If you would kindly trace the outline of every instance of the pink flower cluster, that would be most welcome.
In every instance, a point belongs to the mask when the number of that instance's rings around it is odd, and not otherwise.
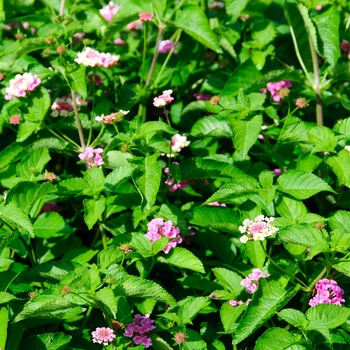
[[[341,302],[342,303],[346,301],[342,298],[344,292],[338,285],[336,281],[332,280],[324,279],[320,279],[317,283],[314,290],[314,294],[316,291],[316,295],[309,301],[309,306],[315,306],[319,304],[333,304],[341,306]]]
[[[258,280],[261,278],[265,278],[271,276],[267,273],[263,274],[261,270],[258,268],[254,268],[256,269],[253,269],[251,274],[247,275],[249,276],[243,280],[242,280],[240,284],[245,287],[246,287],[246,291],[251,294],[252,294],[256,291],[258,283]]]
[[[183,180],[176,183],[175,182],[174,184],[175,180],[172,176],[168,167],[164,169],[164,172],[170,177],[164,182],[169,186],[171,186],[170,191],[171,192],[173,192],[179,189],[183,189],[187,187],[188,184],[193,184],[193,180]],[[174,162],[171,164],[179,165],[179,163],[178,162]]]
[[[121,55],[113,55],[109,53],[100,53],[100,52],[89,47],[86,47],[84,51],[80,53],[78,53],[78,57],[73,60],[79,64],[82,64],[86,66],[95,67],[95,66],[99,67],[102,66],[106,68],[109,68],[117,64],[119,60],[120,56]]]
[[[285,89],[292,87],[292,85],[291,81],[285,80],[281,80],[283,81],[275,82],[270,82],[266,84],[267,89],[271,94],[274,101],[279,103],[281,102],[283,98],[279,93],[280,90]],[[264,89],[265,91],[263,92],[266,92],[266,90]]]
[[[168,40],[161,40],[159,44],[159,52],[163,54],[169,53],[174,46],[173,54],[176,55],[178,54],[178,52],[175,48],[181,43],[177,42],[175,44],[175,42]]]
[[[229,304],[234,307],[237,306],[242,305],[243,303],[243,301],[241,300],[239,301],[231,300],[230,299]],[[245,301],[247,307],[248,303],[249,304],[252,299],[248,298],[246,302]]]
[[[113,113],[105,116],[103,113],[101,116],[99,116],[95,117],[95,120],[99,122],[102,122],[106,124],[112,124],[116,122],[121,121],[125,115],[126,115],[131,111],[126,111],[120,110],[119,112]]]
[[[73,101],[71,97],[72,96],[64,96],[62,97],[56,98],[54,102],[51,107],[52,113],[51,111],[51,116],[55,117],[62,116],[60,117],[65,117],[69,115],[69,113],[73,111]],[[84,104],[84,103],[80,96],[76,94],[76,102],[77,106],[80,106]]]
[[[154,98],[153,101],[153,105],[156,107],[163,107],[166,105],[171,103],[174,99],[171,95],[173,92],[173,90],[166,90],[161,93],[163,94],[159,96]]]
[[[177,153],[181,151],[184,148],[190,145],[190,141],[187,141],[187,137],[184,135],[176,134],[172,136],[171,145],[172,151]]]
[[[274,234],[278,229],[270,224],[274,221],[273,217],[268,218],[263,215],[260,215],[254,219],[254,222],[246,218],[243,222],[243,226],[240,226],[239,229],[240,232],[245,234],[240,239],[241,243],[245,243],[249,240],[258,240],[263,241],[266,237]]]
[[[148,12],[143,12],[139,14],[139,16],[140,20],[145,21],[151,21],[153,19],[154,15],[152,13]]]
[[[152,243],[159,239],[163,237],[168,237],[166,238],[172,239],[162,251],[167,254],[173,248],[177,246],[177,244],[181,243],[182,239],[180,235],[180,229],[174,225],[170,220],[166,221],[161,218],[157,218],[150,221],[147,225],[149,231],[145,235]]]
[[[152,346],[152,341],[146,334],[156,328],[153,324],[155,321],[150,319],[149,315],[143,316],[136,314],[134,318],[132,323],[127,324],[124,332],[124,336],[131,338],[133,337],[134,344],[139,345],[141,344],[147,348]]]
[[[16,114],[12,115],[9,119],[9,123],[13,125],[17,125],[20,124],[21,118],[22,117],[18,114]]]
[[[132,22],[127,25],[127,29],[131,31],[142,30],[143,28],[143,22],[141,20],[137,20]]]
[[[86,147],[83,153],[81,153],[78,155],[80,159],[86,162],[88,166],[88,168],[91,168],[96,166],[100,166],[104,164],[101,154],[103,153],[103,149],[101,148],[94,149],[91,147]]]
[[[23,75],[17,74],[14,79],[9,80],[10,86],[5,89],[6,94],[4,99],[8,100],[12,99],[14,97],[25,97],[27,93],[32,91],[37,87],[40,85],[41,81],[36,74],[32,75],[31,73],[24,73]]]
[[[226,204],[224,203],[214,202],[212,202],[207,205],[213,206],[217,206],[226,207]]]
[[[110,22],[118,11],[120,9],[121,5],[117,3],[115,3],[111,1],[108,5],[105,6],[101,9],[99,11],[101,15],[106,21]]]
[[[97,327],[96,330],[91,333],[92,335],[92,339],[93,343],[104,344],[102,345],[106,346],[110,343],[113,342],[116,337],[113,330],[111,328],[107,327]]]

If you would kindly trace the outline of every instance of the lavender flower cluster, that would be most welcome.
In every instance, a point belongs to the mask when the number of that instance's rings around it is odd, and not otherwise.
[[[136,314],[134,318],[132,323],[127,324],[124,332],[124,336],[131,338],[133,337],[134,344],[139,345],[141,344],[147,348],[152,346],[152,341],[146,334],[157,327],[153,326],[154,320],[150,319],[149,315],[143,316]]]

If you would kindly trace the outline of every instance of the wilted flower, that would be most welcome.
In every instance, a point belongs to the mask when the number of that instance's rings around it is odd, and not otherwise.
[[[165,173],[169,176],[167,180],[164,182],[169,186],[171,186],[170,191],[171,192],[173,192],[179,189],[183,189],[187,187],[188,184],[192,184],[195,182],[192,180],[182,180],[178,182],[175,182],[175,180],[172,176],[168,167],[167,166],[164,170]],[[178,165],[180,164],[176,162],[174,162],[171,164]]]
[[[172,102],[174,99],[171,95],[173,92],[173,90],[164,90],[160,96],[154,98],[153,101],[153,105],[160,108]]]
[[[103,149],[101,148],[94,149],[91,147],[86,147],[83,153],[81,153],[78,155],[80,159],[86,162],[88,166],[88,168],[91,168],[96,166],[100,166],[104,164],[101,154],[103,153]]]
[[[27,93],[32,91],[37,87],[40,85],[41,81],[36,74],[32,75],[31,73],[24,73],[23,75],[17,74],[14,79],[9,80],[10,86],[5,89],[6,94],[4,99],[8,100],[12,99],[14,97],[25,97]]]
[[[213,96],[210,101],[210,104],[213,105],[217,105],[220,101],[220,97],[218,96]]]
[[[56,98],[54,102],[51,107],[52,113],[51,111],[51,116],[56,117],[60,116],[63,117],[68,116],[70,112],[72,112],[74,108],[73,105],[73,100],[72,100],[71,96],[61,96],[63,97]],[[76,104],[78,107],[84,104],[83,100],[81,98],[77,93],[76,96]]]
[[[207,94],[201,92],[193,94],[193,97],[197,100],[201,100],[206,101],[210,100],[212,96],[209,94]]]
[[[92,332],[92,339],[93,343],[104,344],[102,345],[106,346],[112,342],[113,342],[116,337],[113,330],[111,328],[107,327],[97,327],[95,331]]]
[[[341,302],[342,303],[346,301],[342,298],[344,292],[338,285],[336,281],[332,280],[324,279],[320,279],[317,283],[314,290],[314,294],[316,291],[316,295],[309,301],[309,306],[315,306],[319,304],[333,304],[341,306]]]
[[[61,291],[61,293],[62,295],[66,295],[70,293],[71,289],[70,287],[66,285],[66,286],[63,287]]]
[[[105,6],[101,9],[99,11],[101,15],[106,21],[110,22],[118,11],[120,9],[121,5],[112,1],[107,5]]]
[[[56,179],[57,177],[54,173],[50,172],[47,172],[47,170],[44,174],[44,178],[47,180],[52,181]]]
[[[268,218],[263,215],[260,215],[254,219],[254,221],[247,219],[243,221],[243,226],[240,226],[239,229],[240,232],[245,234],[240,239],[241,243],[245,243],[249,240],[259,240],[263,241],[266,237],[271,235],[275,233],[278,229],[270,224],[274,221],[273,217]]]
[[[78,57],[73,60],[78,63],[83,65],[92,67],[99,66],[103,66],[107,68],[109,68],[115,65],[116,65],[119,60],[120,56],[118,55],[113,55],[109,53],[100,53],[100,52],[89,47],[86,47],[84,51],[80,53],[78,53]]]
[[[98,74],[94,74],[90,73],[89,75],[88,73],[88,80],[90,84],[95,84],[95,86],[99,86],[99,85],[103,84],[103,80],[102,79]]]

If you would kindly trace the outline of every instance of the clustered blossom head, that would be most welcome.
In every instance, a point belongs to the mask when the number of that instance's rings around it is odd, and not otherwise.
[[[145,235],[152,243],[161,238],[166,237],[172,239],[162,251],[167,254],[173,248],[177,246],[177,244],[181,243],[182,239],[180,235],[180,229],[174,225],[170,220],[165,221],[161,218],[157,218],[150,221],[147,225],[149,231]]]
[[[98,67],[102,66],[106,68],[109,68],[117,64],[119,60],[120,56],[121,55],[113,55],[109,53],[100,53],[100,52],[89,47],[86,47],[84,51],[79,53],[78,52],[78,57],[73,60],[79,64],[82,64],[86,66],[94,67]]]
[[[213,96],[210,100],[210,104],[213,105],[217,105],[220,101],[220,97],[218,96]]]
[[[182,332],[178,332],[175,336],[174,339],[177,344],[181,344],[185,342],[187,337],[186,338],[186,334]]]
[[[103,79],[97,74],[88,74],[88,80],[89,84],[95,84],[93,85],[98,86],[102,84],[103,84]]]
[[[103,149],[101,148],[94,149],[91,147],[86,147],[83,153],[81,153],[78,155],[80,159],[86,162],[88,166],[88,168],[90,168],[103,165],[104,163],[101,154],[103,153]]]
[[[136,314],[134,318],[132,323],[127,324],[124,332],[124,336],[131,338],[133,337],[134,344],[138,345],[142,344],[147,348],[152,346],[152,340],[146,334],[156,328],[153,324],[154,320],[150,319],[149,315],[143,316]]]
[[[110,22],[118,11],[120,9],[121,5],[117,3],[115,3],[111,1],[108,5],[105,6],[101,9],[99,11],[101,15],[106,21]]]
[[[175,183],[175,179],[172,176],[168,167],[167,166],[164,170],[165,173],[169,176],[167,180],[164,182],[169,186],[171,186],[170,191],[171,192],[173,192],[179,189],[183,189],[187,187],[188,184],[193,184],[193,180],[182,180],[178,182]],[[176,162],[171,163],[178,166],[180,164],[177,162]]]
[[[263,241],[267,237],[274,234],[278,229],[270,224],[274,221],[273,217],[268,218],[263,215],[260,215],[254,219],[254,221],[247,219],[243,221],[243,226],[239,226],[239,231],[244,234],[240,239],[241,243],[245,243],[249,240],[258,240]]]
[[[54,102],[51,107],[52,113],[51,111],[51,116],[55,117],[62,116],[60,117],[65,117],[69,115],[69,113],[73,112],[74,107],[73,106],[73,101],[71,97],[72,96],[61,96],[63,97],[56,98]],[[76,94],[76,105],[79,107],[84,104],[84,103],[80,96]]]
[[[14,97],[25,97],[27,93],[32,91],[37,87],[40,85],[41,81],[36,74],[32,75],[31,73],[24,73],[23,75],[17,74],[14,78],[10,80],[10,86],[5,89],[6,94],[4,99],[8,100],[12,99]]]
[[[56,179],[57,178],[56,174],[55,174],[52,172],[47,172],[47,170],[44,174],[44,178],[49,181],[52,181]]]
[[[113,330],[111,328],[107,327],[97,327],[96,330],[91,333],[92,335],[92,339],[93,343],[103,344],[105,346],[113,342],[116,337]]]
[[[344,40],[343,40],[340,45],[340,51],[346,54],[347,54],[347,58],[350,59],[350,43],[348,41]]]
[[[13,125],[17,125],[20,124],[21,116],[19,114],[16,114],[12,115],[9,119],[9,123]]]
[[[184,135],[176,134],[172,136],[171,145],[172,151],[177,153],[179,152],[186,147],[192,142],[188,141],[187,142],[187,137]]]
[[[208,205],[213,206],[217,206],[226,207],[226,204],[224,203],[214,202],[210,202],[212,203],[208,203]]]
[[[141,20],[137,20],[132,22],[127,25],[127,29],[131,31],[142,30],[143,28],[143,22]]]
[[[287,80],[281,80],[283,81],[275,82],[270,82],[266,84],[267,89],[271,94],[274,101],[280,103],[282,100],[286,95],[285,93],[282,93],[282,97],[279,93],[280,90],[285,91],[287,90],[281,90],[284,89],[288,89],[293,86],[292,85],[291,81]]]
[[[304,98],[298,98],[296,101],[296,106],[298,106],[300,108],[304,108],[308,106],[307,100]]]
[[[317,283],[313,292],[317,294],[309,301],[309,306],[315,306],[319,304],[333,304],[341,306],[341,302],[342,303],[346,301],[342,298],[344,292],[338,285],[336,281],[332,280],[324,279],[320,279]]]
[[[99,122],[102,122],[106,124],[112,124],[120,121],[124,119],[122,118],[130,112],[131,111],[126,111],[120,110],[119,112],[113,113],[105,116],[103,113],[101,116],[99,116],[95,117],[95,120]]]
[[[166,105],[171,103],[174,99],[171,95],[173,92],[173,90],[164,90],[160,96],[154,98],[153,101],[153,105],[160,108],[165,106]]]
[[[176,49],[176,47],[181,43],[177,42],[176,43],[170,40],[162,40],[159,44],[159,52],[163,54],[169,53],[174,46],[173,54],[176,55],[178,54],[178,51]]]
[[[247,278],[243,279],[240,284],[245,287],[246,287],[246,291],[251,294],[252,294],[256,291],[258,284],[258,280],[261,278],[265,278],[271,276],[267,273],[263,274],[261,270],[258,268],[254,268],[256,269],[253,269],[251,274],[249,274]]]
[[[150,21],[152,20],[154,16],[153,13],[147,12],[143,12],[139,14],[139,16],[140,20],[145,21]]]

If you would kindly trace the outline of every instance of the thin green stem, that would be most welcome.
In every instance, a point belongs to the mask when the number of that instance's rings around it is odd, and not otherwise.
[[[93,309],[93,307],[89,306],[87,311],[84,317],[84,319],[77,333],[78,338],[79,337],[84,329],[85,329],[87,323],[90,317],[91,313]]]
[[[37,266],[35,258],[35,253],[33,258],[32,251],[32,250],[27,243],[21,235],[19,235],[19,238],[27,251],[28,257],[33,267]]]
[[[349,16],[345,27],[345,31],[347,31],[350,25],[350,14]]]
[[[48,128],[47,130],[48,130],[54,135],[61,140],[65,142],[69,142],[71,143],[79,149],[80,147],[79,145],[67,136],[63,134],[62,135],[61,137],[58,133],[57,133],[51,129]]]
[[[74,91],[72,89],[71,91],[72,99],[74,112],[78,130],[81,146],[83,151],[84,151],[86,147],[82,125],[80,120],[77,106],[76,101],[76,95]]]
[[[177,29],[177,31],[173,34],[177,33],[176,37],[174,41],[174,44],[167,56],[156,78],[151,88],[152,89],[154,89],[157,85],[157,84],[163,73],[174,51],[176,46],[176,43],[179,41],[182,31],[181,29]]]
[[[171,128],[171,125],[168,112],[166,108],[166,106],[163,107],[163,108],[167,121],[168,124]]]
[[[101,137],[103,133],[105,126],[105,125],[102,121],[102,126],[100,131],[98,135],[94,141],[92,142],[91,147],[94,147],[99,141],[99,140]]]
[[[141,73],[140,80],[141,86],[143,83],[144,70],[146,57],[147,41],[147,23],[144,23],[143,36],[143,47],[142,60]]]
[[[170,20],[175,14],[178,9],[184,4],[186,0],[181,0],[179,4],[174,8],[174,10],[170,16],[168,20]]]
[[[321,94],[320,75],[319,70],[318,59],[315,47],[312,39],[310,34],[308,32],[308,36],[311,53],[313,66],[315,81],[313,85],[316,95],[316,121],[318,125],[322,126],[323,124],[323,120],[322,99]]]
[[[158,54],[159,50],[159,45],[163,29],[164,29],[164,26],[161,22],[159,25],[157,38],[153,56],[150,69],[148,75],[145,85],[147,87],[150,83],[154,70],[157,59]]]
[[[0,0],[0,23],[5,23],[6,15],[4,11],[4,1],[2,0]],[[2,44],[2,29],[0,32],[0,44]]]
[[[146,114],[147,116],[146,111],[147,111],[146,106],[145,106],[141,103],[139,104],[138,115],[142,117],[142,122],[143,124],[146,120]]]
[[[100,227],[101,236],[102,240],[103,247],[105,250],[108,246],[107,242],[107,238],[105,229],[101,226]]]
[[[65,4],[65,0],[61,0],[59,14],[59,16],[63,16],[64,12]]]
[[[92,129],[93,121],[93,117],[95,117],[94,109],[95,103],[95,70],[93,67],[92,74],[92,106],[91,111],[92,111],[90,115],[90,123],[89,134],[88,138],[87,145],[90,145],[93,130]]]

